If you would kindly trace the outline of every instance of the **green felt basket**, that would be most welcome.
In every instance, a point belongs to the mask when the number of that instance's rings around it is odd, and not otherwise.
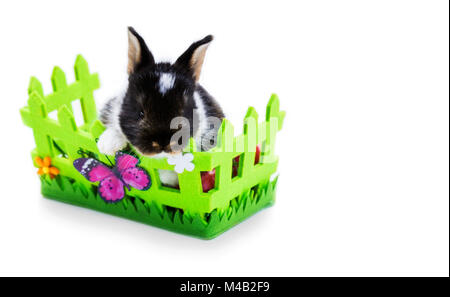
[[[174,165],[168,164],[167,159],[156,159],[138,155],[140,167],[146,169],[153,183],[148,190],[142,191],[131,188],[126,190],[126,197],[117,203],[106,203],[97,193],[98,183],[91,183],[74,168],[73,161],[88,154],[107,164],[115,158],[100,153],[97,147],[97,141],[105,128],[98,119],[93,91],[99,88],[98,74],[90,74],[86,60],[82,56],[78,56],[75,63],[75,83],[67,84],[65,74],[59,67],[55,67],[52,76],[53,93],[44,95],[41,83],[32,76],[28,90],[28,104],[20,110],[24,124],[33,129],[36,147],[31,153],[35,167],[43,166],[36,161],[36,157],[50,159],[52,166],[58,169],[58,173],[53,176],[45,173],[41,175],[42,193],[45,197],[112,214],[177,232],[203,238],[213,238],[260,210],[274,203],[277,180],[276,174],[278,159],[274,151],[277,131],[281,130],[285,113],[279,110],[279,98],[272,94],[267,107],[265,120],[258,122],[258,115],[253,107],[249,108],[244,120],[244,134],[234,137],[234,129],[229,121],[224,120],[219,130],[216,147],[206,153],[198,151],[192,138],[185,151],[193,154],[195,169],[178,174],[179,189],[166,187],[159,181],[158,170],[174,170]],[[215,187],[207,192],[203,192],[201,173],[213,170],[215,168]],[[72,105],[78,102],[80,102],[84,122],[79,126],[75,121]],[[261,147],[261,161],[255,165],[256,145]],[[233,177],[233,161],[239,156],[238,173]],[[55,110],[58,118],[54,120],[49,114]]]

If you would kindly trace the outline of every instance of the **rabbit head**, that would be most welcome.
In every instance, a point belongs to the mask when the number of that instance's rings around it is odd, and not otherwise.
[[[143,39],[133,28],[129,26],[128,31],[128,87],[122,102],[119,118],[120,128],[130,143],[141,153],[149,156],[161,153],[176,153],[182,150],[184,145],[182,141],[174,139],[174,135],[181,127],[171,128],[171,121],[176,118],[185,118],[189,123],[189,133],[191,137],[196,132],[193,123],[193,111],[195,107],[194,93],[200,74],[206,51],[213,37],[209,35],[193,44],[173,63],[155,63],[154,57]]]

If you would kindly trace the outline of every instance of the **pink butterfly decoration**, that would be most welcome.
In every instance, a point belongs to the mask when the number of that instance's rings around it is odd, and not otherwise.
[[[101,198],[108,202],[112,203],[117,202],[123,199],[125,195],[124,187],[127,187],[128,191],[132,187],[139,190],[147,190],[151,185],[151,179],[145,169],[137,166],[140,160],[126,153],[117,152],[115,156],[115,161],[116,165],[112,168],[93,158],[81,158],[74,160],[73,165],[86,179],[92,182],[100,182],[98,186],[98,192]]]

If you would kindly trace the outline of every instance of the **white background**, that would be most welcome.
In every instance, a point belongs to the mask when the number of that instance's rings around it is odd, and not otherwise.
[[[234,1],[160,1],[156,4],[149,1],[79,1],[0,3],[1,166],[0,231],[0,275],[112,275],[215,276],[219,275],[250,276],[266,275],[287,276],[397,276],[448,275],[449,251],[449,76],[448,1]],[[73,81],[73,64],[76,54],[83,53],[93,71],[100,73],[102,88],[94,94],[99,104],[119,90],[126,77],[126,25],[133,25],[144,37],[157,59],[175,59],[192,42],[210,33],[216,37],[207,54],[201,82],[221,103],[238,131],[248,105],[254,105],[262,114],[271,92],[276,92],[287,115],[284,129],[279,135],[277,149],[280,158],[277,203],[212,241],[195,239],[115,217],[41,198],[38,179],[29,155],[34,143],[31,130],[20,123],[19,108],[26,104],[28,79],[33,74],[43,81],[45,92],[49,92],[52,67],[59,64],[67,74],[69,82]]]

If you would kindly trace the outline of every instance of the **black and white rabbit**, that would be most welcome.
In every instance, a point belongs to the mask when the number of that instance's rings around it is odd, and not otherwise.
[[[127,143],[131,143],[141,154],[149,156],[165,155],[169,153],[177,153],[182,147],[177,146],[176,150],[171,144],[171,140],[177,129],[171,129],[170,124],[174,118],[181,117],[189,120],[190,136],[196,140],[198,147],[205,147],[204,138],[212,133],[211,129],[217,131],[217,125],[210,125],[209,120],[216,118],[221,121],[224,117],[221,107],[198,82],[206,50],[213,37],[209,35],[191,45],[173,64],[167,63],[155,63],[153,56],[142,38],[133,28],[128,27],[128,86],[123,95],[113,98],[106,103],[100,113],[100,118],[107,128],[100,138],[98,144],[101,153],[111,154],[125,147]],[[193,122],[196,117],[198,123]]]
[[[107,102],[100,112],[100,119],[107,128],[98,140],[98,147],[101,153],[110,155],[123,148],[129,143],[141,154],[153,157],[162,157],[172,154],[179,153],[188,142],[185,138],[193,137],[198,147],[207,150],[209,145],[213,144],[216,134],[224,115],[220,106],[214,99],[198,82],[206,51],[213,37],[209,35],[193,44],[173,63],[156,63],[144,40],[133,28],[128,27],[128,86],[123,95],[113,98]],[[173,137],[182,129],[178,125],[170,127],[174,119],[183,119],[189,123],[188,136],[184,135],[184,139]],[[162,183],[175,184],[174,175],[160,176]]]

